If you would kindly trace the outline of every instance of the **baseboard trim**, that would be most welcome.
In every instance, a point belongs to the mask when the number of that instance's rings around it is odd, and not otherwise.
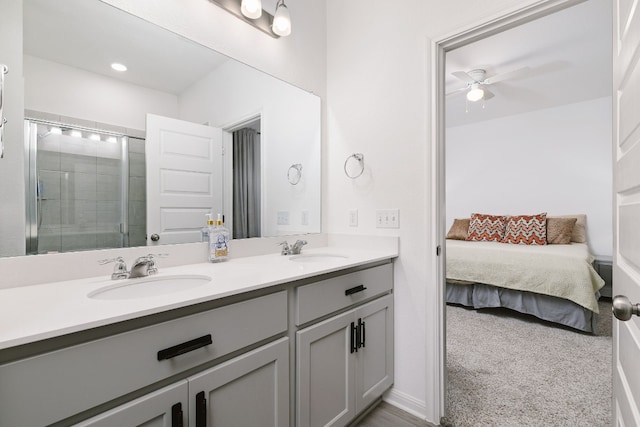
[[[384,401],[390,404],[423,420],[426,420],[426,405],[424,401],[421,401],[405,393],[398,391],[394,388],[391,389],[382,396]]]

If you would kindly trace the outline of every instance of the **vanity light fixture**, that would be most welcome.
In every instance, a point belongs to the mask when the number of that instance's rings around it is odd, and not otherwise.
[[[278,0],[276,7],[276,11],[274,16],[273,25],[272,31],[280,36],[287,36],[291,34],[291,25],[290,14],[287,7],[284,2],[284,0]]]
[[[121,72],[127,71],[127,67],[123,64],[119,63],[112,63],[111,66],[112,69],[116,71]]]
[[[262,13],[262,5],[261,0],[241,0],[241,13],[246,17],[252,19],[256,19],[261,17]]]
[[[262,9],[262,0],[208,0],[242,20],[274,38],[278,38],[282,36],[288,36],[291,32],[291,22],[289,12],[283,0],[278,0],[276,7],[275,17],[269,13]]]
[[[468,101],[475,102],[480,100],[484,98],[484,94],[485,94],[484,90],[480,87],[479,83],[472,83],[470,87],[470,90],[467,92],[466,97]]]

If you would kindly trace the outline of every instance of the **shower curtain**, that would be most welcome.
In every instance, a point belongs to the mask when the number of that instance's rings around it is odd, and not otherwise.
[[[233,132],[233,238],[239,238],[260,237],[261,233],[260,226],[260,194],[261,190],[260,177],[260,145],[258,133],[253,129],[245,128]]]

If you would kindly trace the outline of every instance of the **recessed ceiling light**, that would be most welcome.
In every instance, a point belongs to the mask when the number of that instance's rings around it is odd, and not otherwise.
[[[116,71],[123,72],[127,70],[127,67],[124,65],[120,63],[112,63],[111,66],[112,69]]]

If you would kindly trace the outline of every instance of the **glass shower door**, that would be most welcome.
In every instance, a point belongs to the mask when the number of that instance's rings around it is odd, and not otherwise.
[[[127,245],[127,203],[128,171],[127,137],[107,132],[52,123],[30,120],[25,123],[28,153],[27,194],[27,252],[33,254],[122,247]]]

